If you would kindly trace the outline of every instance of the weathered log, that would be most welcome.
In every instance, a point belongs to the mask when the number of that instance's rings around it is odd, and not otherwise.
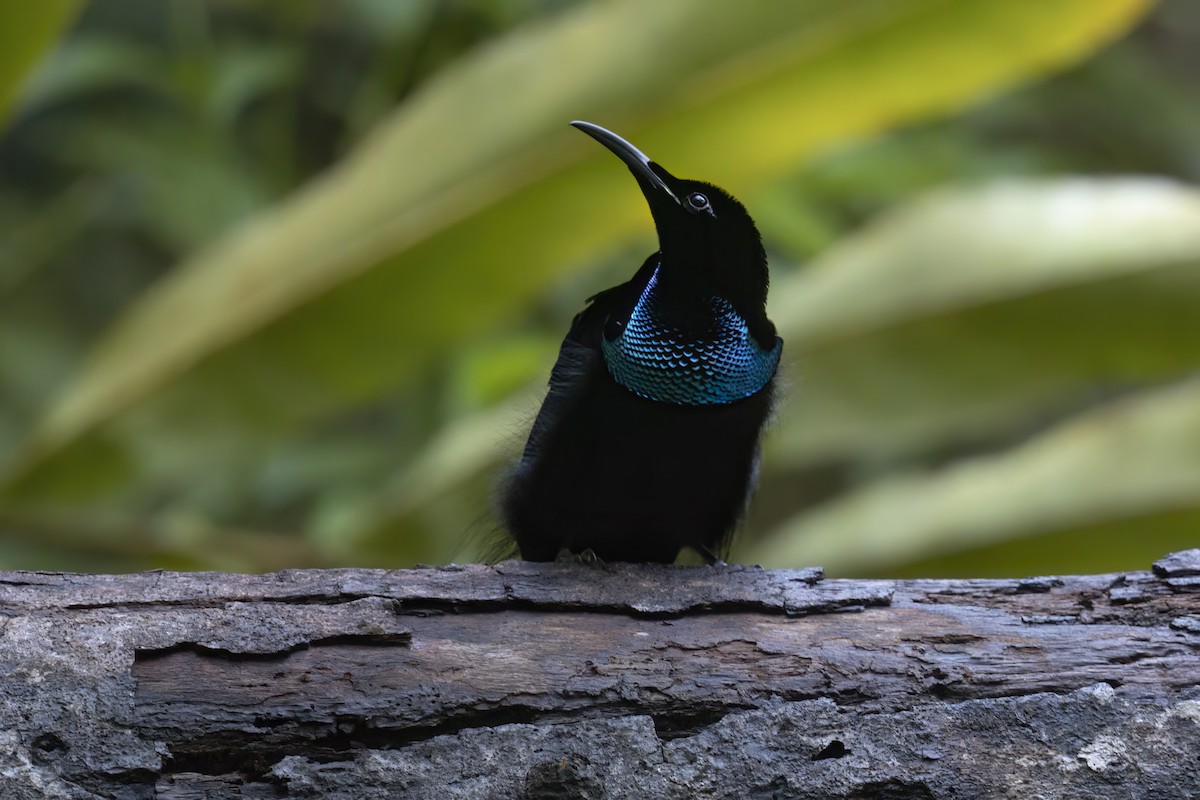
[[[819,570],[769,571],[753,568],[502,564],[393,571],[359,570],[296,571],[265,575],[143,573],[123,576],[0,572],[0,798],[678,798],[1200,798],[1200,549],[1163,558],[1151,572],[1017,580],[824,581]]]

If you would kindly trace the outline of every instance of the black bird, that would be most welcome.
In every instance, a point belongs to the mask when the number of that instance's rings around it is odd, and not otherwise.
[[[553,561],[561,551],[590,552],[603,561],[673,562],[683,547],[693,548],[712,564],[725,548],[756,480],[759,435],[772,407],[774,377],[783,345],[765,311],[769,273],[760,235],[744,207],[726,192],[708,183],[675,178],[624,139],[593,123],[571,122],[625,161],[645,196],[658,231],[659,251],[650,256],[629,281],[596,294],[574,319],[550,376],[549,390],[534,423],[522,457],[502,491],[501,514],[524,560]]]

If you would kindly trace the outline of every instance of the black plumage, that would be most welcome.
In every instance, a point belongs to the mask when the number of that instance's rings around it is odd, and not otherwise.
[[[742,514],[756,478],[759,436],[772,407],[775,371],[782,345],[765,310],[768,281],[766,258],[757,229],[743,206],[723,190],[704,182],[676,179],[619,136],[588,122],[571,123],[609,148],[627,164],[645,195],[658,231],[660,247],[629,281],[595,295],[573,321],[551,374],[550,386],[519,463],[503,488],[500,511],[525,560],[551,561],[564,549],[576,553],[589,550],[604,561],[671,562],[687,546],[713,561],[722,551]]]

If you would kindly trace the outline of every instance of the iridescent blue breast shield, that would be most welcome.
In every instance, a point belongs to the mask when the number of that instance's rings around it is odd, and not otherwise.
[[[602,341],[603,358],[614,380],[637,395],[656,401],[693,406],[727,404],[750,396],[762,389],[775,373],[780,359],[782,340],[777,337],[771,350],[762,349],[750,334],[747,323],[723,297],[705,298],[706,308],[693,310],[685,319],[670,313],[670,308],[656,295],[657,269],[646,285],[625,327],[615,339]]]

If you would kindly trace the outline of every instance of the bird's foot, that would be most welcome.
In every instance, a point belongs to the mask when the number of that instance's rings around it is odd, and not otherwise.
[[[722,559],[712,550],[708,547],[702,544],[695,544],[690,547],[703,558],[707,565],[720,568],[728,566],[727,562]]]
[[[585,565],[594,567],[603,568],[607,566],[605,561],[598,556],[591,548],[587,548],[577,555],[578,562]]]
[[[583,565],[600,568],[603,568],[607,566],[606,562],[598,556],[595,553],[590,547],[578,553],[575,553],[565,548],[560,550],[555,560],[559,564]]]

